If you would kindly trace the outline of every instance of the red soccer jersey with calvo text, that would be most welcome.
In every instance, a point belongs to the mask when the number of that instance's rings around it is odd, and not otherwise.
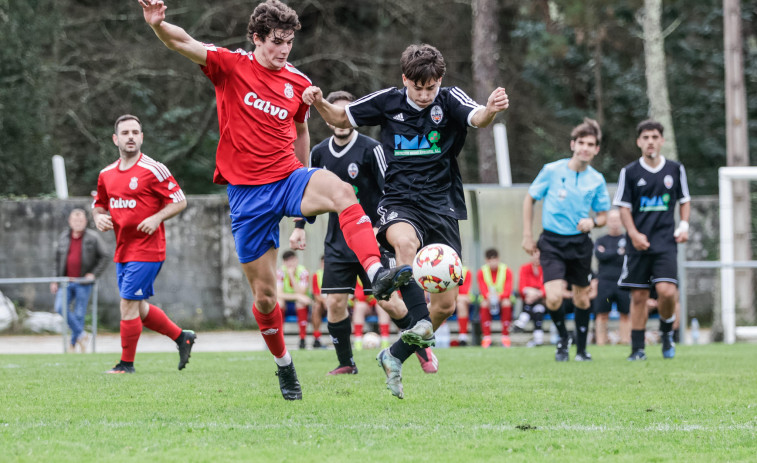
[[[183,192],[165,165],[141,153],[139,161],[127,170],[120,170],[121,159],[102,169],[98,177],[97,194],[92,207],[101,207],[110,212],[116,237],[116,247],[114,262],[122,263],[131,262],[161,262],[165,260],[166,250],[165,231],[163,222],[152,235],[137,230],[137,226],[145,219],[160,211],[168,204],[183,201],[185,197]]]
[[[302,93],[312,83],[307,77],[288,63],[281,70],[271,70],[264,67],[254,58],[254,54],[240,49],[234,51],[206,44],[207,53],[206,64],[202,70],[215,86],[220,137],[216,154],[216,167],[213,181],[220,184],[245,185],[260,185],[272,183],[287,177],[303,164],[294,156],[294,142],[297,136],[294,122],[303,123],[309,116],[309,106],[302,101]]]

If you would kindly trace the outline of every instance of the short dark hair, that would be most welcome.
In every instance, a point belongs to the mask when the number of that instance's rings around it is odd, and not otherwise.
[[[498,250],[494,248],[490,248],[485,251],[485,258],[488,259],[498,258],[499,256]]]
[[[596,138],[598,146],[601,143],[602,135],[601,129],[597,121],[589,118],[584,118],[583,122],[574,128],[571,132],[571,141],[577,140],[579,138],[589,136],[593,136]]]
[[[636,128],[637,132],[637,139],[643,131],[654,130],[658,130],[661,136],[664,134],[664,128],[662,124],[656,121],[651,119],[647,119],[639,123]]]
[[[121,122],[129,120],[134,120],[139,124],[140,128],[141,131],[142,129],[142,125],[140,119],[136,116],[128,114],[125,114],[117,118],[114,125],[114,133],[118,134],[118,127]]]
[[[446,65],[443,57],[440,51],[431,45],[425,44],[414,44],[407,47],[403,53],[400,60],[402,72],[407,79],[416,83],[424,84],[432,80],[437,80],[443,77],[446,71]]]
[[[286,250],[282,255],[282,260],[285,261],[290,259],[296,257],[296,253],[292,250]]]
[[[328,94],[326,98],[326,101],[333,104],[334,102],[343,100],[346,101],[351,102],[355,101],[355,96],[347,91],[339,90],[341,91],[335,91]]]
[[[247,35],[248,40],[253,43],[255,34],[264,39],[269,35],[271,31],[278,29],[284,31],[297,31],[302,27],[297,14],[294,10],[278,0],[268,0],[257,5],[250,17]]]

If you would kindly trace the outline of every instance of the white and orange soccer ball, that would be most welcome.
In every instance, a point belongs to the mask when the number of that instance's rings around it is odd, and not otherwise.
[[[462,277],[462,263],[456,251],[447,245],[441,244],[431,244],[424,247],[417,253],[413,263],[413,278],[424,290],[430,293],[441,293],[460,284]]]

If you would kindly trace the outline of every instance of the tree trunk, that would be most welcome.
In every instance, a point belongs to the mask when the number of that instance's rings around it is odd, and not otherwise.
[[[740,0],[723,0],[724,22],[725,87],[726,91],[727,166],[749,166],[748,129],[743,60],[743,45]],[[735,181],[733,186],[734,228],[734,250],[735,260],[751,260],[752,253],[750,240],[751,232],[751,217],[749,183],[745,181]],[[736,270],[735,277],[737,319],[755,321],[754,299],[751,269]]]
[[[647,87],[647,94],[649,101],[651,118],[661,123],[665,129],[665,142],[662,148],[662,155],[669,159],[676,160],[678,159],[674,128],[670,105],[666,75],[666,62],[664,48],[664,39],[661,24],[662,0],[645,0],[643,19],[642,23],[645,58]]]
[[[472,97],[481,104],[486,104],[488,97],[496,86],[497,78],[498,46],[498,38],[499,26],[497,20],[497,0],[473,0],[472,5],[472,52],[474,89]],[[492,126],[476,130],[479,181],[483,183],[498,183],[497,165]]]

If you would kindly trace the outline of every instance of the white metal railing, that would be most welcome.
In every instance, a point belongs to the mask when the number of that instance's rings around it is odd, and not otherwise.
[[[93,280],[85,278],[53,277],[31,277],[27,278],[0,278],[0,285],[12,285],[42,283],[58,283],[63,286],[58,291],[65,291],[69,283],[91,283],[93,286],[91,299],[92,313],[92,352],[96,352],[97,322],[98,324],[98,279]],[[67,303],[64,317],[67,320],[62,329],[63,341],[63,352],[66,353],[69,344],[68,333],[68,320],[69,312]]]

